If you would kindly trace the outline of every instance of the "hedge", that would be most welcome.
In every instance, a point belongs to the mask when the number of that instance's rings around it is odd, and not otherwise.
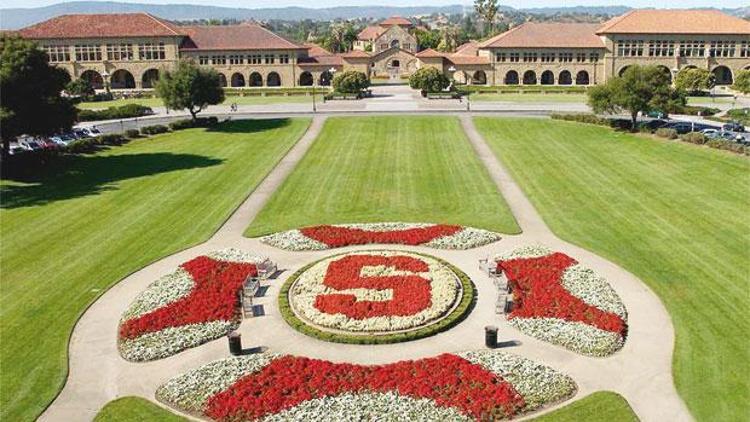
[[[594,114],[578,113],[573,113],[569,114],[551,114],[550,117],[557,120],[573,121],[581,123],[593,124],[597,125],[606,126],[611,126],[610,119],[600,117]]]
[[[129,104],[117,107],[112,107],[102,110],[79,110],[78,115],[78,120],[82,122],[86,121],[107,120],[140,117],[153,114],[153,110],[149,107],[144,106],[137,104]]]
[[[154,125],[150,126],[145,126],[140,129],[141,134],[146,135],[154,135],[168,132],[169,130],[170,129],[166,126],[162,125]]]
[[[466,274],[451,264],[433,256],[411,252],[415,254],[425,256],[436,260],[445,265],[458,276],[463,288],[463,294],[457,307],[447,316],[433,324],[408,332],[381,335],[359,335],[341,334],[323,331],[305,323],[295,315],[289,302],[289,292],[294,283],[302,273],[323,259],[316,261],[307,265],[296,272],[283,284],[279,296],[279,310],[285,321],[293,328],[301,333],[320,340],[338,343],[353,344],[386,344],[403,342],[415,340],[431,336],[447,330],[453,327],[464,320],[475,306],[477,295],[474,284]]]
[[[678,134],[676,130],[671,128],[660,128],[655,131],[655,135],[659,137],[670,139],[676,139],[678,138]]]

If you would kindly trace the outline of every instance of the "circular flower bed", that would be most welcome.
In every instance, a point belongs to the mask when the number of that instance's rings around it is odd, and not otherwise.
[[[540,247],[526,247],[495,257],[498,272],[502,272],[506,275],[513,294],[513,309],[508,316],[509,322],[526,334],[562,346],[579,353],[594,356],[608,356],[622,348],[627,331],[627,312],[620,298],[607,281],[565,254]]]
[[[408,223],[371,223],[367,224],[327,225],[309,227],[272,234],[261,238],[262,242],[285,250],[298,251],[323,250],[355,245],[376,244],[402,244],[414,246],[418,245],[441,249],[468,249],[485,245],[500,240],[500,234],[488,231],[464,226]]]
[[[146,290],[139,294],[122,316],[118,336],[120,353],[126,359],[134,361],[145,361],[168,357],[188,348],[193,347],[222,336],[238,327],[240,320],[237,298],[246,278],[257,275],[257,266],[267,258],[247,254],[237,250],[229,249],[194,258],[183,264],[173,272],[152,283]]]
[[[307,358],[264,354],[231,358],[211,363],[170,380],[158,389],[156,395],[159,400],[193,415],[224,421],[251,420],[392,420],[485,420],[506,418],[570,398],[577,389],[572,379],[547,367],[517,356],[495,351],[480,351],[457,354],[444,354],[436,357],[371,366],[339,363]]]
[[[427,336],[446,329],[458,323],[468,312],[473,304],[474,288],[468,277],[454,267],[433,257],[402,251],[363,251],[329,257],[306,266],[291,277],[282,288],[280,295],[280,310],[288,323],[301,332],[328,341],[360,343],[389,343],[410,340]]]

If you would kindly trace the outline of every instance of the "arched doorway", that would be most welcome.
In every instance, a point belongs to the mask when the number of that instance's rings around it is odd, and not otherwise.
[[[311,73],[306,71],[300,74],[299,81],[299,85],[302,86],[312,86],[314,83],[314,79]]]
[[[475,85],[486,85],[487,83],[487,79],[486,74],[484,71],[480,70],[479,71],[475,71],[472,77],[472,84]]]
[[[156,83],[159,79],[159,71],[156,69],[150,69],[143,73],[142,80],[142,88],[154,88]]]
[[[536,74],[533,70],[529,70],[524,73],[523,78],[523,84],[526,85],[533,85],[537,84],[537,79]]]
[[[726,66],[721,65],[713,69],[712,72],[715,78],[715,85],[733,85],[733,75],[730,69]]]
[[[332,79],[332,75],[330,71],[326,70],[327,71],[322,72],[319,79],[319,85],[322,86],[330,86],[331,84]]]
[[[576,85],[589,85],[590,81],[589,80],[589,75],[587,71],[579,71],[576,76]]]
[[[518,85],[519,83],[519,77],[518,72],[514,71],[516,70],[511,70],[506,73],[504,80],[504,84],[509,85]]]
[[[250,74],[249,81],[249,86],[254,87],[259,87],[263,86],[263,79],[261,75],[257,72],[254,72]]]
[[[120,69],[113,72],[110,81],[111,87],[114,89],[134,89],[136,86],[135,82],[134,77],[128,70]]]
[[[219,73],[220,85],[223,87],[227,87],[227,79],[225,75],[223,73]]]
[[[277,87],[281,86],[281,80],[280,75],[276,72],[272,72],[268,74],[266,84],[267,82],[267,86],[272,87]]]
[[[554,75],[552,71],[547,70],[542,73],[541,78],[541,84],[544,85],[553,85],[554,83]]]
[[[243,75],[241,73],[237,72],[232,75],[231,80],[231,86],[234,87],[244,87],[245,85],[245,79]]]
[[[104,82],[102,77],[100,73],[94,70],[87,70],[80,74],[80,78],[86,81],[90,84],[92,88],[96,90],[100,90],[104,88]]]
[[[559,74],[558,79],[558,84],[561,85],[571,85],[572,83],[572,76],[570,72],[566,70],[564,70]]]
[[[621,77],[623,76],[625,72],[630,66],[623,66],[618,72],[618,76]]]
[[[667,67],[662,65],[658,65],[657,68],[663,72],[668,78],[669,83],[671,84],[672,82],[672,74],[671,70]]]

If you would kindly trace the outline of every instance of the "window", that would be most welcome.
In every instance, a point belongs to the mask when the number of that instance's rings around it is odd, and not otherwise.
[[[568,63],[573,61],[573,53],[568,52],[566,53],[560,53],[560,62],[563,62]]]
[[[740,49],[740,57],[746,58],[750,57],[750,42],[746,41],[742,41]]]
[[[259,54],[254,54],[249,56],[248,61],[251,64],[260,64],[261,62],[261,55]]]
[[[44,48],[50,62],[70,62],[70,51],[68,46],[60,45],[52,45],[50,46],[45,46]]]
[[[536,62],[538,58],[537,55],[537,53],[533,52],[524,52],[523,55],[523,61],[526,62]]]
[[[640,40],[623,40],[618,42],[618,56],[627,57],[638,57],[643,56],[644,41]]]
[[[712,41],[710,45],[709,53],[710,57],[734,57],[735,53],[735,41]]]
[[[598,62],[599,58],[599,53],[590,53],[589,57],[589,61],[592,62]]]
[[[675,44],[674,41],[656,40],[650,40],[649,43],[649,56],[656,57],[670,57],[674,56],[674,48]]]
[[[139,51],[139,56],[141,60],[164,60],[166,57],[165,50],[165,46],[163,42],[157,44],[149,43],[143,43],[138,45]]]
[[[226,56],[224,55],[216,55],[211,57],[212,63],[215,65],[226,65]]]
[[[133,53],[132,44],[107,44],[106,48],[107,52],[107,60],[114,61],[124,61],[133,59]]]
[[[82,61],[80,62],[91,61],[101,61],[102,59],[101,47],[99,45],[89,44],[82,45],[75,45],[75,55],[76,61]]]
[[[229,64],[232,65],[236,65],[243,64],[244,62],[244,56],[240,55],[230,55],[229,58]]]
[[[496,61],[499,62],[505,62],[506,60],[506,54],[504,53],[496,53]]]
[[[404,43],[403,45],[403,49],[408,50],[412,49],[411,48],[411,47],[410,43]]]
[[[274,64],[275,62],[275,55],[271,54],[266,54],[264,57],[265,64]]]
[[[381,44],[380,48],[381,50],[385,50],[389,48],[387,43],[383,43],[385,44]]]
[[[582,53],[580,52],[576,54],[576,62],[585,62],[586,60],[586,53]]]
[[[520,54],[518,53],[510,53],[510,62],[519,62],[520,60]]]
[[[541,54],[541,62],[554,62],[555,60],[555,53],[550,53],[546,52]]]
[[[289,64],[290,58],[291,57],[287,54],[283,54],[279,56],[279,63],[282,64]]]
[[[679,52],[680,56],[685,57],[704,57],[705,53],[705,45],[704,41],[684,41],[680,43],[680,48]]]
[[[202,65],[208,65],[210,64],[210,60],[208,56],[199,56],[199,64]]]

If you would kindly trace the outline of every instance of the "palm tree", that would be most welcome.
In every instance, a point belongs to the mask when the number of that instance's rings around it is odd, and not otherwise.
[[[493,30],[495,18],[497,14],[499,7],[497,0],[475,0],[474,4],[475,12],[484,20],[485,24],[485,34],[491,34]]]

